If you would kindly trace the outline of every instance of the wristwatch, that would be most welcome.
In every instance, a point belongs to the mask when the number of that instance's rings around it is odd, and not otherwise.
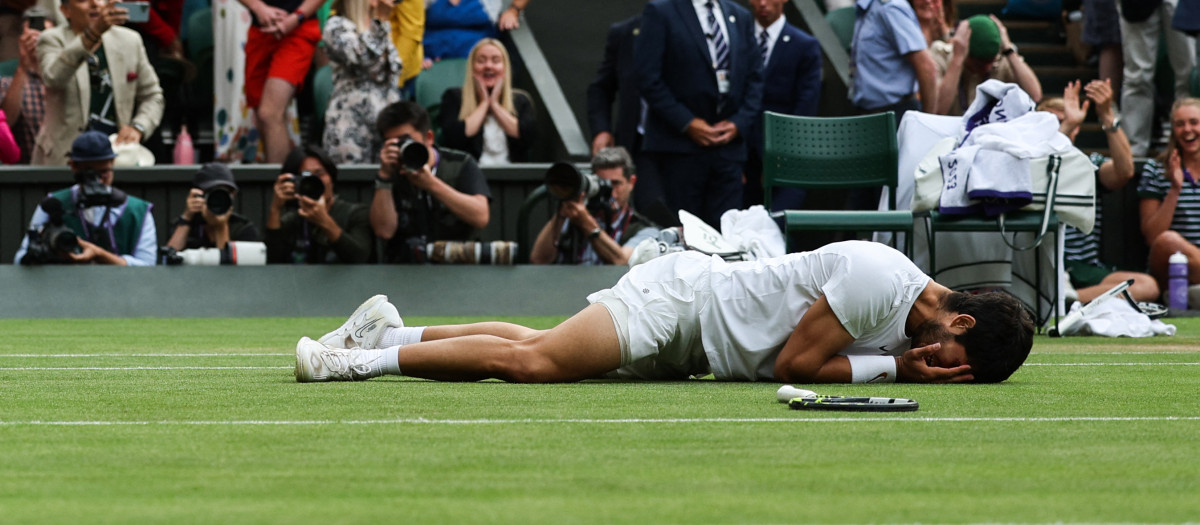
[[[602,233],[602,229],[598,227],[590,231],[586,236],[589,241],[595,240]]]
[[[1102,124],[1101,128],[1104,132],[1108,133],[1112,133],[1118,130],[1121,122],[1121,118],[1119,114],[1115,114],[1110,126],[1105,126]]]
[[[1000,53],[1006,57],[1018,53],[1017,45],[1011,45]]]

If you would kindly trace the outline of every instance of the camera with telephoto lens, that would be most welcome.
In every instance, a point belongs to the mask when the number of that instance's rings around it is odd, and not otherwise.
[[[233,201],[231,192],[223,187],[216,187],[206,192],[204,196],[207,209],[214,215],[219,216],[223,215],[229,211],[232,206]]]
[[[39,206],[50,217],[39,229],[31,229],[28,233],[28,242],[25,254],[19,264],[28,265],[55,264],[73,262],[63,254],[70,253],[78,254],[83,252],[75,232],[63,224],[64,209],[62,203],[53,197],[46,197]]]
[[[296,186],[296,193],[314,200],[318,200],[325,194],[325,186],[320,177],[308,171],[301,171],[298,177],[292,176],[287,179],[293,182]]]
[[[593,212],[610,209],[612,202],[612,182],[590,173],[584,173],[571,164],[564,162],[559,162],[552,165],[546,173],[544,182],[551,195],[560,200],[564,201],[578,199],[581,195],[585,198],[587,208]]]
[[[429,161],[429,152],[425,144],[414,140],[409,137],[402,137],[397,145],[400,151],[400,165],[402,169],[411,172],[420,172]]]
[[[263,242],[229,241],[224,249],[212,248],[198,248],[178,250],[169,246],[161,246],[158,251],[160,264],[170,266],[211,266],[224,265],[247,266],[261,266],[266,264],[266,246]]]

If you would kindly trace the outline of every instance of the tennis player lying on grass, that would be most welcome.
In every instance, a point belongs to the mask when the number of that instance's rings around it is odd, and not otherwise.
[[[589,295],[590,306],[552,329],[538,330],[503,322],[405,328],[395,307],[382,295],[369,299],[339,328],[316,341],[304,337],[298,342],[295,374],[298,381],[362,380],[386,374],[450,381],[473,381],[493,378],[522,383],[575,381],[593,378],[680,379],[712,373],[717,380],[803,383],[926,382],[998,382],[1007,379],[1024,361],[1032,347],[1033,321],[1020,303],[1010,295],[997,292],[979,295],[955,292],[931,280],[901,253],[883,244],[852,240],[772,259],[731,263],[692,250],[666,255],[632,268],[615,286]]]

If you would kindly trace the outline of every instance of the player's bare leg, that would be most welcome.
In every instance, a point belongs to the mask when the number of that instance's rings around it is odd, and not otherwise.
[[[620,367],[620,345],[612,319],[604,305],[591,305],[555,328],[540,331],[505,323],[485,323],[427,328],[421,342],[379,350],[333,350],[305,337],[297,347],[296,378],[301,381],[356,380],[388,373],[401,373],[407,376],[449,381],[472,381],[493,378],[514,382],[565,382],[593,378]]]

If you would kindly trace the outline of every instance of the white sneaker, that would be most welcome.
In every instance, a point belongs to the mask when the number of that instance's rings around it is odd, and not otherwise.
[[[359,381],[380,375],[378,364],[367,359],[366,352],[359,349],[348,350],[340,349],[333,349],[306,337],[302,337],[297,345],[296,354],[295,377],[298,382],[349,381]]]
[[[385,329],[389,327],[398,328],[405,326],[395,306],[390,303],[385,295],[375,295],[360,305],[342,326],[335,330],[326,334],[319,339],[320,343],[331,348],[352,348],[377,349],[379,341]]]

